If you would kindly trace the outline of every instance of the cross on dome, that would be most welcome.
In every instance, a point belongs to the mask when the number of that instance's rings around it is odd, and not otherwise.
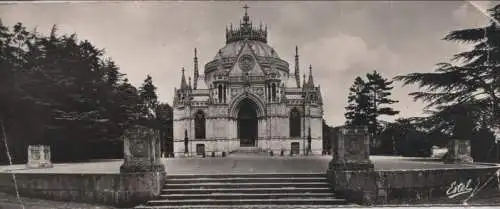
[[[252,23],[248,14],[248,9],[250,8],[246,3],[243,7],[244,11],[243,21],[240,21],[240,27],[238,28],[233,28],[231,24],[230,30],[226,29],[226,43],[228,43],[245,40],[245,39],[258,41],[262,42],[267,43],[267,25],[265,29],[264,28],[263,30],[261,25],[260,28],[253,28]]]
[[[249,18],[248,13],[247,12],[249,7],[245,4],[245,6],[243,8],[245,9],[245,13],[243,18],[244,24],[248,24]]]
[[[244,7],[243,7],[245,10],[245,14],[246,14],[249,7],[248,7],[246,3]]]

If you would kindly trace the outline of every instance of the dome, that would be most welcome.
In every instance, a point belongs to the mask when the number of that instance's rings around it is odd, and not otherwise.
[[[245,42],[247,42],[252,50],[255,54],[256,56],[261,57],[266,57],[279,58],[279,57],[276,51],[270,46],[266,43],[260,41],[250,40],[247,40],[243,41],[239,41],[227,43],[226,45],[219,50],[215,57],[215,59],[225,58],[230,57],[237,57],[242,47],[244,46]]]

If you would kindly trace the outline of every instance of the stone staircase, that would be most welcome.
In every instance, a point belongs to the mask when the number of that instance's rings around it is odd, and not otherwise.
[[[264,206],[267,208],[273,208],[290,205],[296,206],[300,205],[305,207],[310,206],[316,207],[321,206],[344,205],[348,203],[345,199],[336,197],[326,178],[323,174],[231,174],[227,175],[173,175],[167,176],[166,184],[158,198],[147,202],[146,204],[136,207],[136,209],[169,208],[232,208],[236,207],[245,208],[254,208]]]

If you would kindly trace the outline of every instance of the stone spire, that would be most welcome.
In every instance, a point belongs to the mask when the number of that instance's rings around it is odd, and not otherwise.
[[[188,79],[189,81],[188,85],[188,89],[192,89],[191,82],[191,78],[189,75]]]
[[[300,74],[299,63],[298,46],[296,46],[295,63],[295,70],[294,74],[296,79],[297,87],[298,87],[302,86],[300,84]]]
[[[185,70],[183,66],[182,69],[182,74],[181,79],[180,90],[184,90],[188,89],[188,85],[187,84],[184,72]]]
[[[306,78],[306,74],[304,72],[303,77],[303,83],[302,84],[303,88],[306,88],[307,86]]]
[[[199,76],[198,63],[197,53],[197,49],[195,47],[194,52],[194,75],[193,79],[194,77],[193,83],[194,81],[194,86],[193,84],[194,89],[197,89],[197,84]]]
[[[309,72],[308,85],[311,89],[312,88],[316,85],[314,85],[314,81],[312,73],[312,67],[310,64],[309,68]]]

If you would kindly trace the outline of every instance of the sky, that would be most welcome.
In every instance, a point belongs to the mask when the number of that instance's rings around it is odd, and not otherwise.
[[[254,24],[264,23],[268,25],[268,42],[277,52],[282,59],[288,62],[293,72],[295,45],[299,47],[301,74],[308,71],[307,67],[311,65],[316,84],[321,86],[324,105],[324,116],[329,125],[343,125],[348,91],[355,78],[376,70],[387,78],[414,72],[432,72],[438,62],[449,62],[450,56],[471,47],[441,40],[447,33],[453,30],[476,27],[484,27],[488,22],[488,17],[470,3],[463,1],[403,1],[395,2],[373,1],[284,1],[260,2],[250,1],[248,12]],[[215,56],[217,51],[225,45],[225,27],[232,23],[237,26],[243,15],[245,2],[236,1],[210,2],[193,1],[177,2],[156,1],[128,2],[73,2],[0,4],[0,17],[4,25],[11,26],[18,22],[45,34],[49,34],[52,25],[56,24],[60,34],[76,33],[79,39],[88,40],[97,47],[105,50],[105,55],[114,60],[133,85],[139,86],[149,73],[152,77],[161,101],[172,104],[174,89],[180,85],[181,67],[185,67],[187,75],[193,75],[193,48],[197,48],[201,70]],[[390,121],[396,118],[422,116],[424,104],[409,97],[408,93],[419,89],[415,86],[404,87],[395,81],[392,98],[399,101],[393,108],[401,112],[398,116],[381,118]],[[473,1],[480,8],[488,8],[495,4],[487,1]]]

